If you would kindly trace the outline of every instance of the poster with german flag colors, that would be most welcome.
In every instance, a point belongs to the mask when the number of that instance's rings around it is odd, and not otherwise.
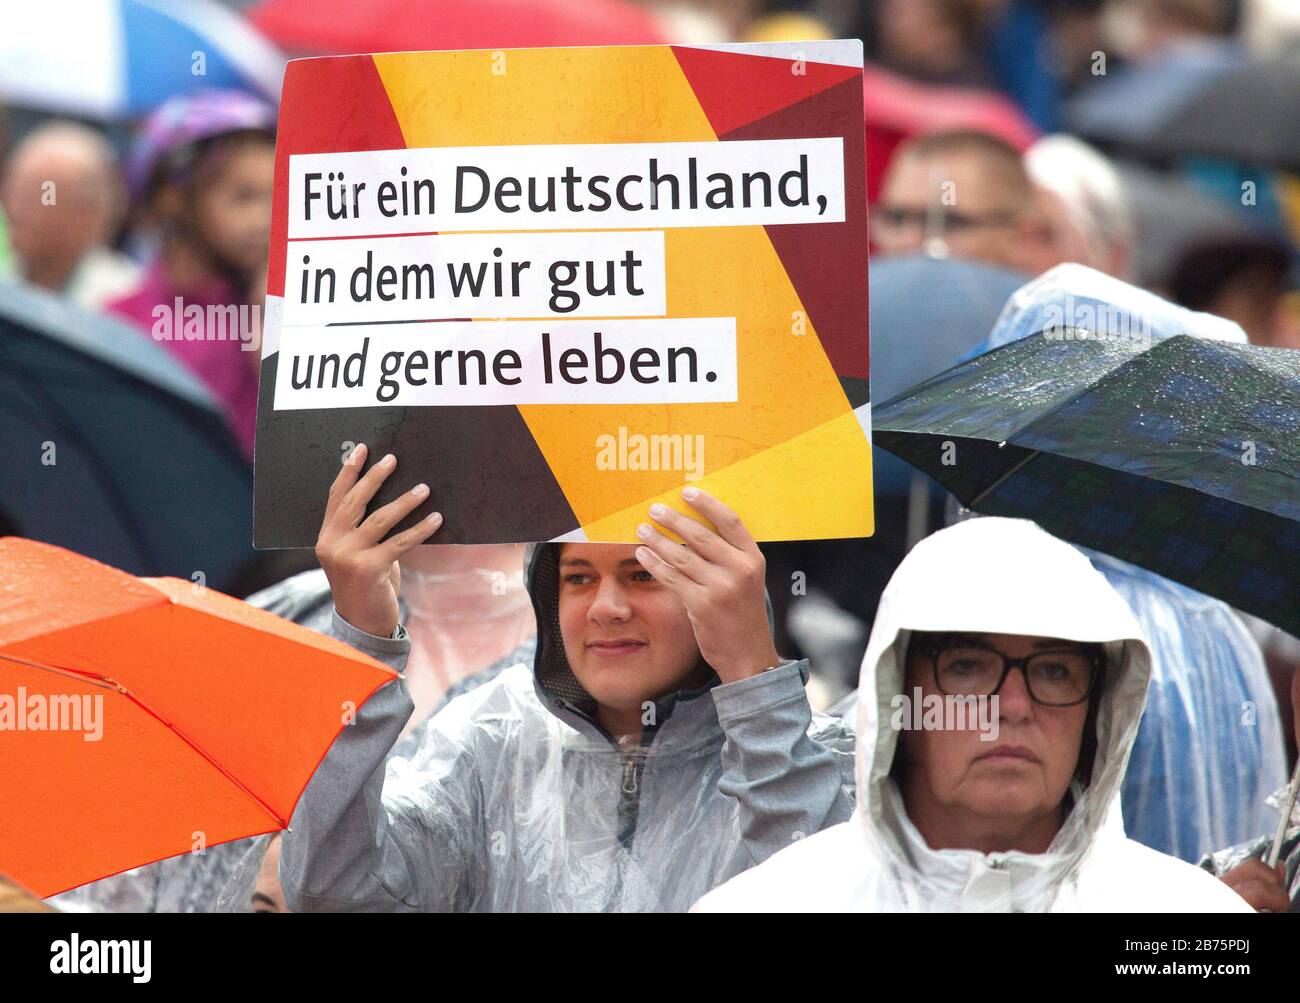
[[[431,496],[402,526],[438,510],[446,521],[432,542],[464,544],[552,540],[630,542],[654,501],[688,511],[680,491],[697,485],[731,505],[759,541],[871,536],[873,524],[869,431],[867,252],[862,47],[860,41],[703,46],[635,46],[400,53],[297,60],[287,66],[281,104],[256,441],[254,543],[260,548],[314,546],[331,482],[355,444],[366,443],[371,462],[393,452],[399,465],[372,504],[377,507],[424,481]]]

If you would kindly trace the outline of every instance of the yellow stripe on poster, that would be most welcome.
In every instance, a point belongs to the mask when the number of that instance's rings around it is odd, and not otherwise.
[[[669,47],[627,47],[377,54],[373,58],[408,147],[536,144],[710,141],[717,138]]]
[[[683,486],[695,486],[714,495],[739,514],[748,529],[757,539],[822,539],[872,535],[874,527],[871,487],[872,456],[856,416],[852,412],[686,485],[680,480],[669,490],[618,513],[583,527],[591,541],[636,542],[635,526],[649,521],[648,508],[656,501],[699,519],[698,515],[680,498]]]
[[[672,229],[665,233],[669,317],[729,316],[736,319],[739,402],[663,406],[643,405],[523,406],[519,409],[581,524],[594,523],[682,482],[680,470],[642,470],[635,472],[598,463],[598,443],[625,430],[628,434],[704,436],[704,472],[721,470],[776,444],[852,412],[839,381],[764,229],[760,227]]]

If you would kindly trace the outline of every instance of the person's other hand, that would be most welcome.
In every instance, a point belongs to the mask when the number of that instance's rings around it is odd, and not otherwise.
[[[441,514],[435,512],[412,527],[384,541],[383,536],[427,498],[430,489],[423,483],[365,517],[366,507],[398,463],[391,453],[373,465],[364,476],[358,477],[368,451],[363,443],[352,451],[330,488],[326,510],[314,552],[327,576],[338,614],[355,628],[380,637],[392,637],[398,622],[399,610],[397,599],[400,580],[399,558],[433,534],[443,522]]]
[[[1260,859],[1252,857],[1235,866],[1219,877],[1226,884],[1258,911],[1282,913],[1290,911],[1291,904],[1285,885],[1285,869],[1281,861],[1272,870]]]
[[[765,558],[736,513],[704,491],[688,487],[682,494],[688,504],[717,527],[717,531],[658,503],[650,507],[650,517],[685,541],[685,545],[673,541],[653,526],[642,524],[637,531],[644,544],[636,551],[637,559],[654,578],[678,596],[687,610],[701,654],[725,684],[755,675],[782,662],[774,646],[766,613]]]

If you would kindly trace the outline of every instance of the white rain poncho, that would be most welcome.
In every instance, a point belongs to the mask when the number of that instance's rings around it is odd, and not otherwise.
[[[518,665],[452,702],[429,721],[413,754],[385,758],[411,712],[411,700],[401,679],[379,689],[336,740],[303,794],[283,843],[280,880],[292,911],[684,911],[703,893],[789,844],[850,816],[853,771],[851,739],[833,718],[813,719],[804,691],[807,662],[790,662],[742,681],[669,694],[647,707],[640,742],[617,744],[595,723],[593,703],[569,669],[559,632],[557,546],[538,547],[529,577],[539,632],[536,662]],[[401,637],[382,639],[357,631],[335,614],[333,634],[400,670],[409,644]]]
[[[883,595],[861,670],[857,751],[858,803],[853,819],[787,849],[702,899],[700,911],[829,910],[894,911],[1248,911],[1246,903],[1204,871],[1125,838],[1119,804],[1121,780],[1141,715],[1150,671],[1150,653],[1130,609],[1078,551],[1024,520],[980,518],[945,529],[918,544],[899,567]],[[1087,788],[1075,780],[1073,805],[1046,853],[1037,854],[930,848],[910,821],[891,772],[900,734],[891,726],[893,698],[903,691],[905,655],[912,631],[921,630],[1041,636],[1104,644],[1108,665],[1096,716],[1096,751]]]

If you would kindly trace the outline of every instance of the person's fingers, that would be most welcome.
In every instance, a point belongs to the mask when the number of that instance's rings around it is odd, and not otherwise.
[[[689,546],[692,551],[706,561],[718,564],[723,564],[736,554],[735,549],[724,541],[709,527],[665,505],[655,504],[650,507],[649,513],[654,520],[676,534]]]
[[[365,546],[371,546],[381,541],[387,533],[425,500],[429,494],[429,486],[422,483],[389,503],[372,512],[356,530],[354,536],[357,542]]]
[[[1255,880],[1249,880],[1233,889],[1256,910],[1274,913],[1284,913],[1290,910],[1290,899],[1281,887],[1271,882]]]
[[[649,524],[643,523],[637,527],[637,534],[643,543],[659,560],[685,579],[700,585],[708,584],[716,578],[718,571],[692,551],[689,547],[671,540],[658,530]],[[648,569],[658,580],[659,576],[652,569]]]
[[[1250,857],[1238,864],[1229,871],[1228,875],[1239,878],[1266,882],[1283,880],[1277,870],[1271,868],[1260,859],[1255,857]]]
[[[325,514],[322,523],[322,529],[328,526],[344,497],[356,483],[369,448],[363,443],[358,445],[349,453],[329,489]]]
[[[1257,858],[1251,858],[1234,867],[1223,876],[1223,880],[1255,909],[1273,912],[1287,912],[1290,908],[1290,899],[1286,892],[1284,875],[1273,869]]]
[[[670,590],[684,603],[693,596],[699,585],[672,565],[663,560],[657,553],[648,546],[637,547],[635,556],[645,570],[651,574],[658,582]]]
[[[336,510],[332,521],[333,529],[341,531],[350,531],[358,526],[365,514],[366,507],[390,474],[395,470],[397,463],[396,457],[391,452],[374,464],[343,497]]]
[[[443,525],[443,516],[439,513],[435,512],[407,530],[395,535],[380,546],[385,560],[392,562],[399,560],[404,554],[423,543]]]
[[[685,488],[682,493],[684,500],[716,527],[718,535],[734,548],[747,553],[758,553],[757,544],[737,514],[722,502],[702,490],[695,488]]]

